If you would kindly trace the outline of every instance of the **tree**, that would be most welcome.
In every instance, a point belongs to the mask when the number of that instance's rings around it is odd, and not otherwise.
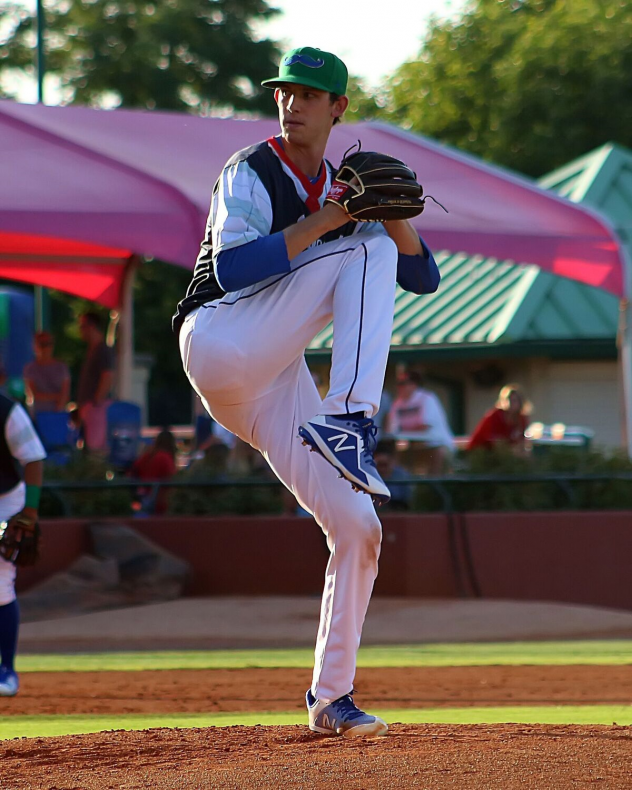
[[[259,82],[276,72],[279,53],[275,43],[267,39],[257,40],[251,23],[279,13],[262,0],[130,0],[50,0],[46,5],[46,72],[58,78],[63,102],[84,104],[181,110],[206,113],[231,109],[269,112],[269,104]],[[7,76],[12,71],[34,75],[34,42],[36,18],[14,0],[0,4],[0,31],[7,31],[0,43],[0,76]]]
[[[185,423],[191,419],[192,391],[182,367],[176,339],[171,327],[171,319],[177,303],[184,295],[191,278],[191,271],[157,260],[145,262],[137,271],[134,289],[134,337],[136,353],[148,357],[151,366],[148,390],[148,420],[150,424],[161,425]],[[79,374],[85,354],[85,343],[79,338],[78,317],[87,310],[98,310],[106,325],[109,310],[86,300],[56,291],[50,291],[50,328],[56,340],[55,355],[67,362],[71,370],[71,398],[75,399]]]
[[[446,20],[433,19],[417,59],[400,67],[389,82],[387,112],[392,120],[436,139],[533,176],[541,175],[608,141],[632,147],[632,4],[611,0],[473,0],[459,17]]]
[[[62,102],[69,103],[195,111],[201,113],[231,110],[273,112],[270,92],[260,87],[260,81],[276,73],[280,54],[274,42],[256,39],[250,24],[277,13],[262,0],[127,0],[47,0],[46,5],[46,49],[47,73],[53,75],[60,85]],[[135,335],[136,350],[153,356],[149,395],[149,422],[160,424],[184,422],[190,419],[191,388],[184,374],[170,323],[177,301],[184,296],[191,272],[154,260],[139,270],[134,296],[137,331]],[[19,3],[0,1],[0,78],[18,74],[34,77],[35,17]],[[58,341],[58,352],[72,365],[75,381],[84,350],[76,332],[76,315],[88,306],[84,301],[61,293],[51,293],[52,323]]]
[[[347,94],[349,98],[349,107],[344,116],[345,122],[349,122],[369,120],[379,117],[386,102],[386,98],[383,90],[374,91],[367,87],[360,78],[350,75],[348,83]]]
[[[150,423],[159,425],[184,424],[191,420],[191,408],[193,401],[193,391],[183,369],[176,335],[172,332],[171,320],[178,302],[184,297],[192,275],[192,271],[157,260],[152,260],[141,266],[136,275],[134,291],[135,315],[134,325],[135,349],[137,353],[147,355],[152,362],[148,390],[148,418]]]

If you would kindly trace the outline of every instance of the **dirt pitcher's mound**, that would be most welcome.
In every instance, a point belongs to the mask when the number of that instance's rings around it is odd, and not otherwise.
[[[0,746],[0,775],[2,790],[110,790],[197,790],[211,788],[258,790],[262,788],[305,789],[343,787],[353,790],[399,790],[411,788],[497,789],[508,790],[603,787],[609,789],[630,787],[630,757],[632,753],[632,727],[491,725],[463,726],[431,725],[394,725],[387,737],[367,740],[361,739],[324,738],[309,732],[306,727],[240,727],[176,730],[163,729],[140,732],[112,732],[90,735],[3,742]]]

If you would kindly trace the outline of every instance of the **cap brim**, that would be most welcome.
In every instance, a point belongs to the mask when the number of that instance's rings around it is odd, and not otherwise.
[[[311,80],[308,78],[288,76],[284,78],[279,77],[267,80],[261,82],[261,85],[266,88],[274,89],[284,84],[296,84],[314,88],[328,93],[333,91],[323,86],[322,84],[315,80]]]

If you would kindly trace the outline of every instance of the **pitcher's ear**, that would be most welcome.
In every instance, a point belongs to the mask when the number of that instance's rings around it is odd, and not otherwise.
[[[332,106],[332,113],[333,117],[338,118],[342,117],[342,116],[347,109],[349,104],[349,100],[348,97],[343,95],[338,97]]]

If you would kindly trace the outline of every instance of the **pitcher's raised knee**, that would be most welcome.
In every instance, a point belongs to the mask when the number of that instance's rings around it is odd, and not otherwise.
[[[383,234],[376,234],[367,234],[362,240],[366,247],[370,261],[374,260],[379,261],[383,265],[391,263],[397,265],[398,253],[396,244],[390,236]]]

